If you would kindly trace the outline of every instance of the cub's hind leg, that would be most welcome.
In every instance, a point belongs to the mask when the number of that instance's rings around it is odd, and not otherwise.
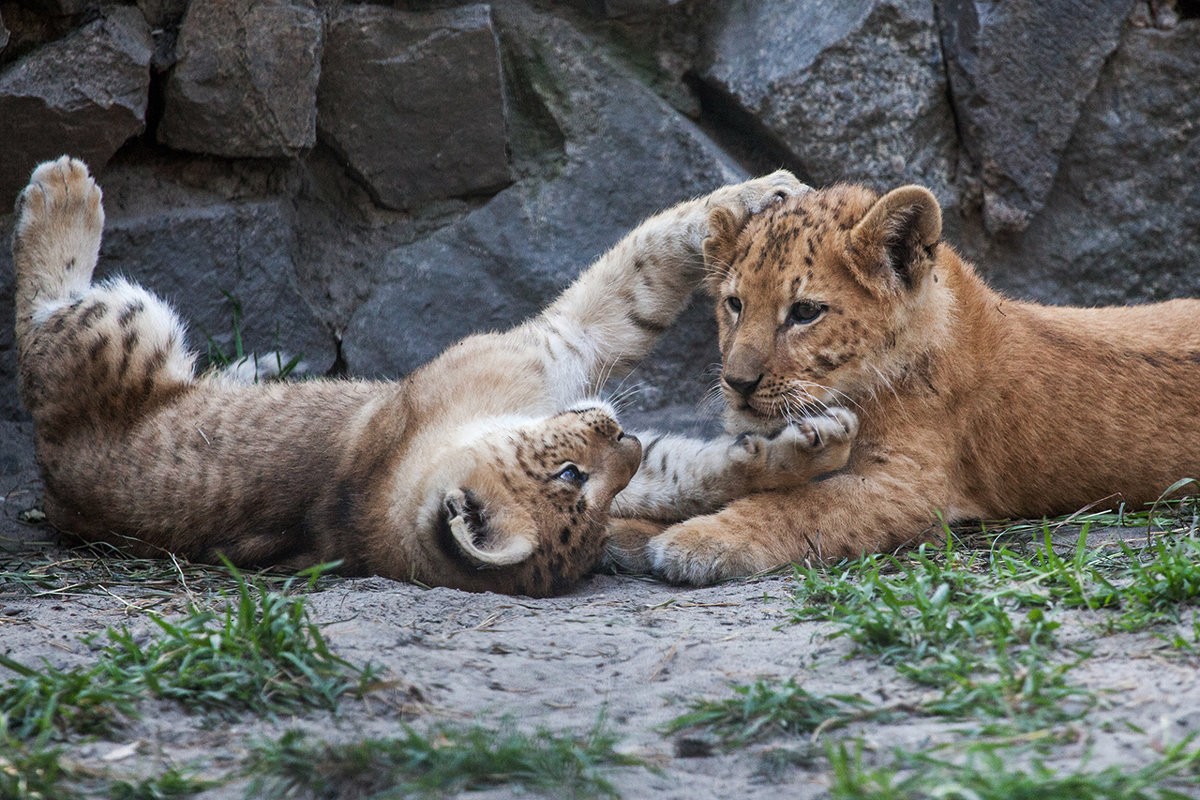
[[[18,216],[13,242],[17,284],[16,309],[21,395],[34,420],[39,441],[63,439],[79,427],[129,423],[164,393],[171,394],[192,380],[194,357],[183,348],[184,330],[169,306],[140,287],[120,279],[92,285],[104,218],[101,194],[82,162],[65,158],[39,165],[18,202]]]
[[[36,317],[43,320],[58,308],[82,296],[89,288],[93,271],[97,261],[104,221],[101,193],[82,162],[65,157],[39,165],[32,174],[30,183],[17,200],[17,222],[13,236],[13,251],[16,276],[17,341],[25,340]]]

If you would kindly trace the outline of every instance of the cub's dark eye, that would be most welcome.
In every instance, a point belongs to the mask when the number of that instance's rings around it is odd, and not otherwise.
[[[809,324],[815,321],[824,313],[827,308],[825,305],[810,301],[804,300],[794,303],[788,313],[787,322],[790,324]]]
[[[735,296],[728,296],[725,301],[727,308],[734,314],[739,314],[742,309],[742,302]]]
[[[588,479],[588,473],[584,472],[578,467],[572,464],[568,464],[552,477],[556,479],[565,481],[576,486],[582,486]]]

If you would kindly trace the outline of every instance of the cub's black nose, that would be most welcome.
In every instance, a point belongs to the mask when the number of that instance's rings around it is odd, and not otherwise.
[[[740,379],[736,377],[724,374],[723,379],[726,384],[744,398],[749,399],[763,378],[763,374],[759,374],[758,376],[752,379]]]

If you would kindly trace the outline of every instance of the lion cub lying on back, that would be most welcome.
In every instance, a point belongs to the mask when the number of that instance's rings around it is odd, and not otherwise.
[[[1013,301],[988,288],[941,238],[941,211],[931,192],[911,185],[881,196],[860,187],[840,186],[794,197],[748,223],[715,209],[704,249],[719,323],[728,429],[770,433],[797,415],[834,404],[854,407],[862,423],[846,469],[820,482],[741,498],[719,512],[674,525],[648,541],[645,564],[674,581],[707,582],[811,557],[829,560],[914,543],[943,516],[947,521],[1061,514],[1116,494],[1133,507],[1152,501],[1180,477],[1200,477],[1200,301],[1184,300],[1134,307],[1094,309],[1051,307]]]
[[[541,595],[565,590],[601,557],[610,504],[621,491],[621,509],[677,520],[757,489],[789,485],[845,463],[851,430],[842,417],[816,417],[776,437],[706,442],[673,438],[632,483],[643,452],[638,439],[624,434],[607,404],[587,398],[605,377],[631,368],[675,317],[702,274],[700,250],[713,208],[739,221],[802,187],[787,172],[733,186],[676,207],[644,223],[582,275],[544,314],[506,333],[470,336],[402,382],[321,381],[240,385],[222,374],[195,377],[181,324],[167,305],[140,287],[119,279],[92,285],[104,218],[100,193],[82,163],[65,158],[39,166],[19,201],[14,247],[21,395],[34,420],[37,453],[44,477],[46,513],[58,528],[147,556],[170,551],[209,561],[222,553],[237,564],[304,565],[342,559],[345,570],[470,589]]]

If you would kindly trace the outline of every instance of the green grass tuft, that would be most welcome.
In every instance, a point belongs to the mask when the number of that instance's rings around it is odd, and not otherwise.
[[[698,700],[690,703],[691,711],[668,722],[664,727],[666,734],[688,729],[696,729],[715,736],[727,747],[738,747],[773,736],[811,733],[819,727],[837,725],[856,717],[866,704],[862,698],[848,695],[820,696],[811,694],[792,679],[779,684],[760,679],[751,685],[731,685],[734,697],[714,701]]]
[[[128,630],[109,630],[110,644],[103,653],[120,673],[134,675],[158,697],[176,700],[189,709],[229,713],[240,711],[291,711],[314,706],[333,709],[342,695],[363,692],[375,676],[372,668],[358,669],[331,653],[317,625],[309,620],[302,600],[283,593],[255,590],[239,576],[237,595],[221,615],[199,610],[176,624],[156,616],[151,618],[161,631],[144,648]]]
[[[307,743],[302,732],[290,731],[277,740],[257,747],[248,758],[247,773],[255,776],[246,797],[281,798],[306,797],[324,800],[417,795],[436,796],[492,786],[510,785],[556,797],[618,796],[604,773],[609,767],[639,765],[641,760],[614,751],[615,738],[599,723],[586,737],[560,736],[541,730],[529,736],[506,725],[497,731],[481,727],[460,728],[440,727],[423,734],[407,727],[400,738],[368,739],[347,744]]]
[[[85,734],[106,733],[134,714],[141,687],[135,678],[110,669],[109,664],[103,661],[89,668],[75,667],[64,671],[45,662],[40,669],[31,668],[5,656],[0,656],[0,665],[16,673],[17,677],[0,686],[0,715],[6,722],[13,735],[22,739],[47,736],[56,731],[73,731]]]
[[[207,341],[207,350],[205,355],[206,369],[226,369],[232,366],[239,365],[253,359],[256,376],[259,371],[257,354],[246,352],[242,336],[243,306],[238,297],[225,289],[219,290],[231,308],[232,352],[227,353],[211,334],[201,328]],[[270,380],[283,380],[289,377],[299,364],[303,356],[299,354],[284,363],[282,352],[278,349],[279,331],[277,325],[276,336],[276,347],[267,357],[273,359],[275,369]]]
[[[831,638],[845,637],[856,643],[856,651],[874,655],[917,684],[941,690],[941,698],[922,704],[922,712],[959,718],[1003,719],[1022,730],[1076,718],[1095,700],[1091,693],[1066,681],[1067,673],[1081,657],[1064,660],[1050,656],[1058,623],[1049,618],[1040,604],[1027,611],[1020,610],[1028,590],[998,586],[993,564],[1002,563],[1009,577],[1019,570],[1006,550],[989,565],[985,554],[966,555],[949,545],[943,552],[923,545],[903,560],[890,556],[871,556],[837,568],[835,577],[811,567],[797,568],[799,606],[791,611],[795,619],[819,619],[833,623]],[[813,597],[831,598],[825,605],[813,605]]]
[[[70,731],[89,733],[106,731],[134,712],[135,701],[143,694],[172,699],[189,709],[227,714],[243,711],[294,711],[309,707],[335,708],[342,695],[368,692],[377,675],[370,665],[360,669],[331,653],[317,625],[309,620],[303,600],[286,594],[293,583],[289,581],[279,593],[252,584],[232,568],[238,592],[222,614],[193,608],[191,614],[177,623],[152,615],[159,632],[143,645],[128,629],[107,630],[108,641],[93,667],[60,670],[45,662],[39,670],[0,655],[0,663],[18,675],[0,687],[0,709],[15,735],[26,738]],[[323,567],[301,574],[312,583]]]
[[[40,747],[28,748],[8,735],[0,725],[0,800],[74,800],[81,795],[64,785],[69,773],[60,762],[60,753],[59,749]]]
[[[107,789],[109,800],[169,800],[173,798],[187,798],[213,787],[217,786],[220,782],[195,778],[186,771],[172,766],[161,775],[129,781],[117,780],[110,783]]]
[[[1050,767],[1036,758],[1027,764],[1015,763],[1011,753],[979,748],[970,752],[963,764],[953,763],[928,756],[897,753],[891,765],[871,769],[863,765],[861,745],[849,749],[844,742],[829,746],[831,797],[835,800],[1039,800],[1183,800],[1194,795],[1200,784],[1200,751],[1187,750],[1190,741],[1168,749],[1160,758],[1138,769],[1113,764],[1099,771],[1069,771]]]

